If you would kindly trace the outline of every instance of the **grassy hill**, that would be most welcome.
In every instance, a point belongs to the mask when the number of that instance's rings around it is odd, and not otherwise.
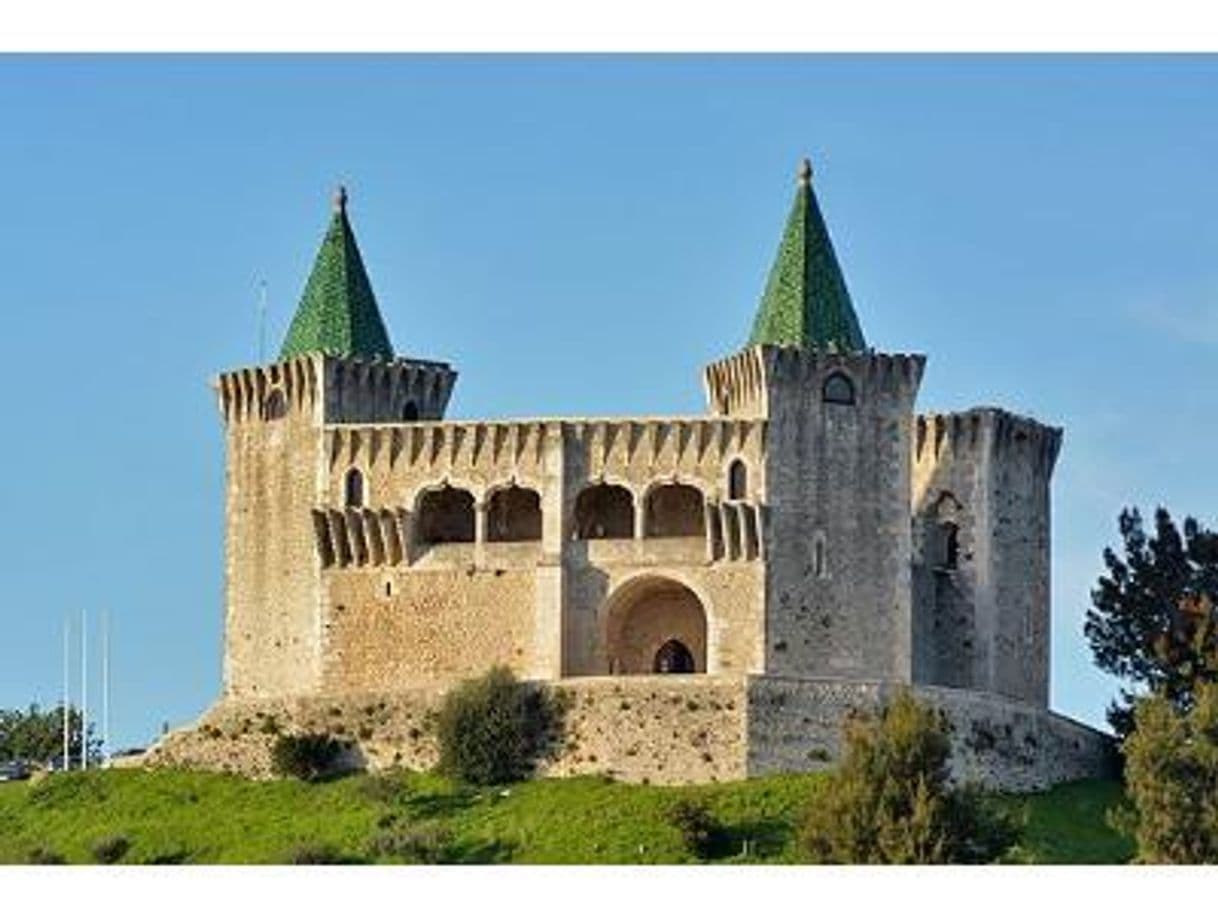
[[[728,784],[678,788],[620,784],[596,778],[534,781],[504,789],[469,789],[427,774],[359,775],[313,786],[293,781],[253,782],[226,775],[178,771],[112,770],[54,776],[37,783],[0,784],[0,863],[26,863],[34,853],[71,862],[92,862],[98,844],[129,845],[121,860],[127,863],[278,863],[330,858],[351,862],[390,862],[406,858],[462,862],[566,863],[695,863],[675,828],[665,822],[665,811],[681,797],[705,800],[727,831],[714,856],[724,863],[799,863],[794,831],[807,798],[822,782],[817,775],[784,775]],[[1132,845],[1105,824],[1105,811],[1121,799],[1120,785],[1105,780],[1064,785],[1042,794],[1003,799],[1025,816],[1024,838],[1009,858],[1018,863],[1120,863],[1131,857]]]

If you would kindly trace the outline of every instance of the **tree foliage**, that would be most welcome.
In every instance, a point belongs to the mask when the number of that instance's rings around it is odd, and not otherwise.
[[[902,692],[877,716],[856,717],[846,723],[844,759],[812,802],[801,830],[802,844],[813,863],[980,863],[995,859],[1017,840],[1018,828],[1011,818],[973,788],[955,788],[950,785],[948,763],[950,748],[946,721],[940,713],[917,702],[908,692]]]
[[[1135,712],[1136,726],[1124,744],[1127,793],[1132,805],[1132,816],[1118,816],[1116,823],[1137,840],[1139,861],[1149,863],[1218,864],[1218,684],[1205,683],[1198,686],[1191,710],[1181,714],[1170,700],[1158,695],[1139,700]]]
[[[20,759],[40,763],[59,758],[63,752],[63,705],[43,711],[37,704],[31,704],[27,710],[0,710],[0,762]],[[77,708],[69,706],[69,757],[74,765],[78,765],[81,755],[80,723],[81,715]],[[101,758],[101,740],[95,735],[94,726],[90,723],[88,737],[89,764],[98,764]]]
[[[1122,559],[1110,547],[1102,554],[1107,570],[1092,592],[1093,608],[1087,614],[1084,630],[1099,668],[1161,696],[1179,711],[1187,713],[1192,708],[1198,683],[1218,681],[1218,533],[1203,528],[1191,516],[1184,521],[1182,535],[1165,508],[1155,512],[1153,534],[1147,535],[1137,509],[1123,510],[1118,521],[1125,554]],[[1132,709],[1134,694],[1122,689],[1120,702],[1111,705],[1108,717],[1118,735],[1125,736],[1133,726]]]
[[[462,682],[445,696],[437,718],[437,733],[440,751],[439,770],[468,783],[485,785],[507,783],[530,777],[538,758],[545,753],[561,723],[563,705],[545,689],[518,681],[506,667],[497,666],[480,677]]]

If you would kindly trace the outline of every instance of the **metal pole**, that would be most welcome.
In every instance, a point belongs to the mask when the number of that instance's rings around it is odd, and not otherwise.
[[[80,731],[81,751],[81,771],[87,770],[88,765],[87,752],[87,739],[88,735],[87,718],[87,611],[82,609],[81,616],[81,715]]]
[[[70,699],[70,615],[65,615],[63,634],[63,685],[62,708],[62,739],[63,743],[62,770],[67,771],[69,763],[70,741],[70,715],[69,711]]]
[[[102,763],[104,767],[110,756],[109,713],[109,617],[109,612],[103,609],[101,619],[102,657],[102,720],[103,724],[102,737]]]

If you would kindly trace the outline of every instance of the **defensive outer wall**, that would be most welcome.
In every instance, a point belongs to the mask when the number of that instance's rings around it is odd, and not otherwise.
[[[569,707],[555,753],[539,767],[545,776],[602,775],[629,782],[661,784],[703,783],[790,771],[814,771],[829,767],[840,755],[843,722],[852,711],[873,711],[899,688],[890,683],[711,675],[695,677],[652,676],[564,679],[546,684],[567,697]],[[353,768],[382,771],[398,767],[426,769],[438,760],[432,720],[444,690],[437,687],[402,691],[221,702],[191,727],[171,732],[141,759],[141,765],[202,768],[259,778],[271,776],[270,750],[278,732],[332,732],[352,743],[345,763]],[[949,688],[916,686],[913,694],[945,712],[951,727],[953,777],[1003,791],[1033,791],[1064,781],[1111,775],[1113,758],[1110,738],[1067,717],[998,696]]]

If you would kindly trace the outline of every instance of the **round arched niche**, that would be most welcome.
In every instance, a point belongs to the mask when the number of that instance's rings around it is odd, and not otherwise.
[[[707,669],[707,614],[701,600],[691,589],[676,580],[656,575],[649,575],[626,582],[611,595],[604,606],[606,657],[610,673],[617,675],[650,675],[660,673],[705,673]]]

